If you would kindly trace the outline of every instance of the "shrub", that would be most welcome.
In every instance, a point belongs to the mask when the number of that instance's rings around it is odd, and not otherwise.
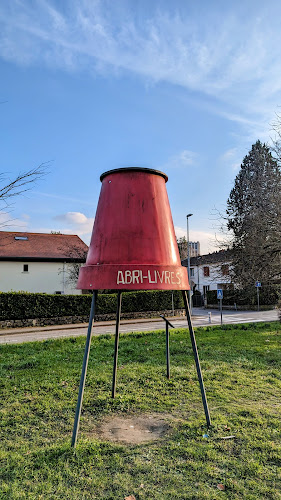
[[[248,306],[253,306],[257,304],[257,292],[255,287],[243,289],[224,290],[223,295],[223,304],[226,305],[235,305],[233,304]],[[259,299],[260,305],[276,305],[278,301],[279,294],[279,290],[277,286],[275,287],[265,286],[260,288],[259,295]],[[215,304],[218,302],[216,290],[212,290],[207,292],[207,304]]]
[[[0,320],[44,318],[67,316],[81,316],[88,315],[90,310],[92,295],[58,295],[18,292],[0,293]],[[128,312],[155,311],[160,311],[172,308],[172,291],[140,291],[138,292],[129,292],[123,293],[122,302],[122,312]],[[102,314],[115,313],[117,304],[116,293],[112,294],[99,294],[97,303],[96,314]],[[183,308],[182,292],[174,291],[174,308]]]

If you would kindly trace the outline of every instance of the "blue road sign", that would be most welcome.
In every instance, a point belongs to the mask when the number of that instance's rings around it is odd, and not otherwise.
[[[223,290],[221,289],[217,289],[217,299],[223,299]]]
[[[255,287],[257,288],[261,287],[261,282],[260,281],[256,281],[255,283]]]

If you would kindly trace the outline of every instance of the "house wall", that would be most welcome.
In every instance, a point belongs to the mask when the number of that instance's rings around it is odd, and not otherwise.
[[[196,285],[196,290],[199,290],[203,295],[205,290],[204,286],[205,287],[209,287],[209,290],[216,290],[219,288],[223,288],[227,285],[231,283],[230,275],[223,275],[221,269],[221,264],[217,265],[211,264],[206,264],[202,265],[196,266],[191,266],[191,269],[194,269],[194,275],[190,277],[192,282]],[[204,267],[209,267],[209,277],[204,276]]]
[[[0,291],[4,292],[15,291],[24,291],[38,293],[54,293],[59,291],[66,294],[82,294],[81,290],[76,289],[67,283],[67,271],[69,264],[65,264],[62,262],[30,262],[0,261]],[[28,264],[28,272],[23,272],[23,266]]]

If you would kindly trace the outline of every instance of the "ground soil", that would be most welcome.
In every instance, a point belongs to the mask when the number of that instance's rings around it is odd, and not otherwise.
[[[166,417],[154,415],[142,415],[140,416],[116,417],[108,418],[99,423],[95,431],[99,436],[100,438],[111,441],[132,444],[139,444],[145,442],[153,441],[161,438],[169,431],[170,425]]]

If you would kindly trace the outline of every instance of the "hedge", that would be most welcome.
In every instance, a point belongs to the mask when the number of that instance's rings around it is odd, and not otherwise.
[[[66,316],[81,316],[88,315],[90,310],[92,295],[60,295],[20,292],[10,292],[8,293],[0,292],[0,320],[27,319],[46,318]],[[138,292],[127,292],[122,294],[122,312],[160,311],[168,309],[172,309],[172,291],[140,291]],[[106,314],[116,312],[117,300],[117,295],[116,294],[99,294],[96,309],[96,314]],[[174,291],[174,305],[175,309],[183,308],[182,292]]]
[[[235,305],[253,306],[257,304],[257,292],[255,287],[243,289],[223,290],[223,305]],[[260,288],[259,293],[259,301],[260,305],[276,305],[278,301],[280,294],[280,287],[275,287],[265,286]],[[218,302],[216,290],[212,290],[207,292],[207,304],[215,304]]]

